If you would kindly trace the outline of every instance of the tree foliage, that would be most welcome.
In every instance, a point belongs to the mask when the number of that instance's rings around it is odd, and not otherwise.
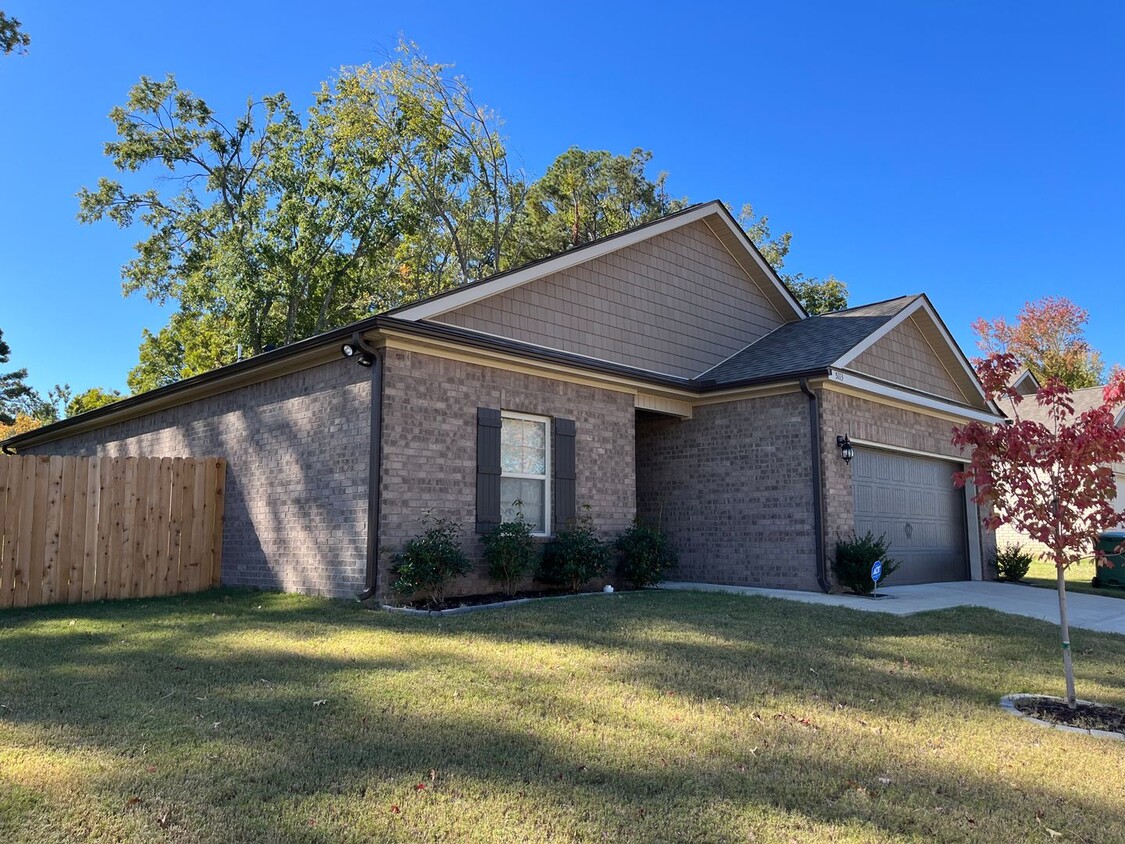
[[[23,412],[18,412],[15,416],[11,423],[0,422],[0,441],[34,430],[48,423],[42,419],[31,416]]]
[[[38,421],[41,424],[56,420],[57,416],[52,405],[41,397],[27,382],[28,371],[25,367],[5,373],[0,372],[0,425],[9,426],[13,424],[18,416],[22,415]],[[0,329],[0,365],[8,364],[11,353],[10,345],[3,339],[3,331]]]
[[[140,292],[156,302],[178,301],[182,309],[167,344],[187,347],[170,368],[190,366],[188,334],[202,327],[213,336],[217,327],[234,329],[201,365],[205,370],[234,355],[239,342],[251,353],[297,340],[362,315],[374,297],[364,275],[368,259],[390,241],[393,225],[381,195],[390,190],[388,165],[379,150],[342,138],[336,131],[336,97],[326,85],[303,121],[283,93],[248,102],[244,112],[229,126],[214,115],[206,103],[168,77],[160,81],[143,77],[130,93],[127,104],[110,113],[119,137],[105,147],[118,172],[135,172],[151,166],[166,170],[172,190],[127,191],[121,182],[102,177],[96,189],[80,191],[80,221],[91,222],[107,218],[126,228],[139,222],[149,233],[136,247],[137,256],[123,268],[125,293]]]
[[[65,407],[65,416],[69,418],[116,402],[123,398],[119,390],[108,390],[98,387],[93,387],[70,398]]]
[[[394,251],[395,265],[403,285],[396,300],[380,303],[386,307],[493,274],[505,265],[509,247],[527,195],[524,175],[511,165],[497,113],[476,101],[465,78],[451,73],[451,65],[430,62],[416,44],[403,40],[399,45],[396,58],[377,67],[367,65],[344,69],[335,85],[340,99],[340,133],[352,143],[380,151],[396,173],[394,198],[402,229]]]
[[[668,175],[662,171],[652,180],[645,174],[653,153],[637,147],[627,156],[613,154],[605,150],[584,150],[573,146],[553,161],[542,177],[533,184],[528,193],[527,212],[520,228],[521,239],[516,254],[516,263],[546,257],[686,208],[687,200],[670,198],[664,186]]]
[[[973,500],[992,509],[985,525],[993,529],[1004,523],[1046,545],[1056,568],[1068,698],[1073,708],[1075,699],[1065,601],[1065,569],[1095,548],[1100,533],[1121,523],[1125,513],[1113,509],[1116,487],[1112,464],[1125,460],[1125,430],[1115,425],[1116,408],[1125,403],[1125,374],[1119,374],[1104,388],[1103,404],[1076,416],[1069,387],[1056,377],[1039,388],[1034,400],[1046,410],[1047,424],[1019,417],[1018,406],[1024,398],[1007,385],[1022,364],[1012,353],[994,353],[977,366],[987,397],[1010,400],[1015,418],[1012,422],[989,425],[977,421],[954,429],[953,444],[972,451],[966,470],[953,475],[959,488],[971,482],[976,490]],[[1100,551],[1095,552],[1101,562],[1105,560]]]
[[[202,98],[181,87],[172,75],[160,80],[142,77],[111,115],[117,135],[104,149],[121,178],[104,178],[79,192],[81,222],[109,221],[145,232],[122,271],[124,292],[178,306],[166,326],[143,333],[138,364],[127,378],[133,393],[149,390],[423,297],[603,237],[681,209],[688,201],[668,196],[665,173],[649,176],[652,153],[638,148],[628,155],[572,147],[552,163],[541,179],[531,183],[511,162],[498,115],[475,100],[467,82],[448,65],[430,62],[414,43],[404,42],[385,64],[346,67],[321,87],[308,111],[297,111],[283,92],[252,100],[232,119],[218,116]],[[771,235],[768,218],[745,206],[738,220],[769,263],[781,269],[792,235]],[[788,278],[813,313],[846,304],[846,290],[838,280]]]
[[[971,326],[978,336],[978,347],[987,354],[1009,353],[1029,369],[1042,385],[1054,378],[1074,390],[1101,384],[1103,365],[1100,354],[1091,348],[1083,333],[1090,313],[1065,297],[1046,297],[1038,300],[1025,303],[1013,324],[1001,316],[989,321],[979,317]]]
[[[787,285],[801,304],[810,315],[826,314],[844,309],[848,306],[848,292],[846,284],[832,276],[822,279],[812,277],[807,279],[802,273],[784,277]]]
[[[10,17],[0,10],[0,54],[8,55],[14,52],[18,55],[26,55],[27,50],[31,43],[29,35],[21,28],[21,22],[17,19]]]

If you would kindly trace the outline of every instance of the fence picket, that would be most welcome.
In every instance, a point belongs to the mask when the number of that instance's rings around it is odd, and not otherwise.
[[[219,459],[14,456],[0,455],[0,608],[170,594],[208,589],[220,582],[226,461]]]

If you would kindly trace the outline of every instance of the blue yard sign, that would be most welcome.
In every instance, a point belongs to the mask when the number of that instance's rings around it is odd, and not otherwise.
[[[871,573],[871,577],[875,584],[874,593],[876,596],[878,583],[882,575],[883,566],[882,561],[875,561],[872,566]]]

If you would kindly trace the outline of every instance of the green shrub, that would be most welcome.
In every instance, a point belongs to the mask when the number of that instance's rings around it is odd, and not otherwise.
[[[1026,575],[1034,559],[1032,554],[1023,550],[1022,546],[1014,544],[998,548],[993,558],[993,564],[998,577],[1002,580],[1018,582]]]
[[[871,578],[871,566],[875,562],[879,560],[883,562],[881,584],[899,568],[899,562],[885,555],[889,545],[884,534],[877,539],[869,532],[862,537],[853,537],[847,540],[838,540],[836,548],[836,558],[833,564],[833,569],[839,584],[857,594],[866,595],[872,592],[875,585]]]
[[[515,586],[532,568],[535,562],[536,545],[532,535],[532,525],[520,516],[514,521],[501,523],[481,537],[484,548],[484,557],[490,576],[501,583],[504,593],[510,596],[515,593]]]
[[[662,580],[665,574],[676,566],[678,561],[676,553],[664,532],[658,528],[645,524],[638,516],[627,530],[617,538],[615,545],[620,555],[618,570],[623,578],[638,588],[654,585]]]
[[[608,574],[612,553],[610,545],[599,538],[594,530],[590,516],[586,513],[572,521],[568,527],[558,532],[555,538],[546,545],[537,577],[543,582],[566,586],[577,593],[588,581]]]
[[[458,544],[458,536],[461,526],[455,521],[445,518],[433,518],[428,515],[421,521],[425,532],[407,542],[402,552],[395,554],[391,571],[396,578],[391,587],[398,593],[406,597],[425,595],[433,605],[440,605],[444,602],[445,590],[453,578],[467,575],[472,569],[471,563]]]

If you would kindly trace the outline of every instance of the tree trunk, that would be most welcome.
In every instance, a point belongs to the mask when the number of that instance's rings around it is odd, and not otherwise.
[[[1059,602],[1060,622],[1060,629],[1066,685],[1068,707],[1072,710],[1076,709],[1076,695],[1071,653],[1067,612],[1065,582],[1065,573],[1062,567],[1057,566],[1057,586]]]

